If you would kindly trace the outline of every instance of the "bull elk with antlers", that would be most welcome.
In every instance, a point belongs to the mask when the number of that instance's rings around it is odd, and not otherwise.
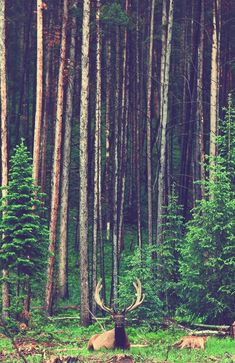
[[[113,329],[95,335],[91,337],[88,343],[88,350],[98,350],[103,348],[110,349],[130,349],[130,343],[127,335],[125,329],[125,318],[127,313],[135,309],[143,303],[145,296],[142,292],[142,288],[141,283],[138,278],[133,284],[135,288],[136,292],[136,299],[134,299],[131,305],[121,311],[117,311],[116,309],[105,306],[103,301],[100,296],[100,292],[102,288],[101,279],[97,284],[95,292],[95,300],[98,306],[103,310],[107,312],[112,315],[112,319],[114,320],[115,326]]]

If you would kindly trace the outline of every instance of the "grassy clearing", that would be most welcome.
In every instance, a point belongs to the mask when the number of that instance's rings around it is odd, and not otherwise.
[[[235,363],[235,341],[229,338],[219,338],[209,337],[205,351],[185,349],[180,350],[173,347],[173,344],[183,335],[182,331],[174,330],[163,330],[149,331],[144,327],[134,328],[129,327],[127,330],[132,346],[130,350],[127,354],[133,357],[135,362],[152,362],[161,363],[165,362],[172,363]],[[50,356],[78,357],[80,362],[106,362],[112,357],[117,354],[123,354],[123,351],[110,351],[88,352],[86,347],[89,337],[93,334],[100,331],[100,327],[96,324],[86,329],[82,328],[75,324],[66,325],[58,324],[46,324],[41,332],[29,331],[14,338],[20,352],[26,358],[27,362],[34,363],[45,362]],[[8,363],[22,362],[22,360],[9,339],[1,335],[0,338],[0,361]],[[134,346],[139,344],[144,344],[144,347]]]

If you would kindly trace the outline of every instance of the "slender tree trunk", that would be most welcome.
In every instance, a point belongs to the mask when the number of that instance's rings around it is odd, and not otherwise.
[[[210,144],[209,155],[213,158],[216,154],[216,140],[215,140],[217,133],[217,125],[219,113],[219,64],[219,48],[220,26],[220,15],[221,7],[220,0],[213,0],[213,28],[212,41],[211,64],[211,73],[210,106]],[[214,161],[212,161],[213,166]]]
[[[53,162],[52,177],[51,206],[51,210],[49,232],[49,250],[48,267],[47,274],[46,297],[46,308],[48,313],[51,314],[52,312],[53,288],[54,276],[55,258],[56,236],[58,209],[59,198],[60,182],[61,152],[62,130],[63,109],[64,95],[64,71],[65,67],[66,45],[66,39],[68,16],[68,0],[64,0],[62,27],[61,42],[60,55],[59,78],[58,82],[57,105],[56,114],[55,137],[54,145]]]
[[[195,148],[195,168],[194,166],[195,174],[195,181],[202,180],[204,179],[204,171],[203,167],[204,157],[204,141],[203,136],[204,132],[203,97],[203,68],[204,46],[204,28],[205,24],[204,15],[204,0],[201,0],[200,19],[200,37],[198,49],[198,56],[197,79],[197,100],[196,123]],[[200,185],[197,183],[194,184],[195,192],[195,199],[198,200],[204,195],[204,190],[203,185]]]
[[[151,132],[151,107],[152,85],[152,68],[153,50],[154,28],[155,0],[152,0],[151,7],[150,29],[149,42],[149,56],[148,65],[147,88],[147,183],[148,205],[148,242],[151,246],[153,242],[152,207],[152,145],[151,141],[152,137]]]
[[[170,67],[171,44],[172,38],[173,12],[173,0],[170,0],[169,9],[168,22],[167,37],[167,41],[165,49],[166,53],[165,57],[164,78],[161,82],[161,85],[163,82],[163,91],[161,103],[161,115],[162,117],[160,121],[161,134],[160,149],[160,162],[159,166],[158,187],[158,193],[157,216],[157,242],[160,243],[162,236],[162,227],[164,208],[165,201],[166,163],[167,156],[166,153],[166,136],[167,124],[169,115],[168,104],[169,77]]]
[[[92,313],[95,314],[96,310],[95,294],[95,290],[97,282],[97,258],[98,244],[99,222],[99,211],[101,199],[100,197],[101,193],[101,181],[101,161],[100,159],[101,155],[100,151],[101,147],[101,142],[100,138],[101,134],[100,130],[101,128],[101,40],[100,17],[100,1],[98,0],[96,2],[96,43],[97,41],[96,48],[96,113],[95,128],[94,151],[94,199],[93,232],[93,258],[92,267],[93,265],[92,274],[92,289],[93,293],[92,304]]]
[[[40,184],[42,192],[45,193],[46,191],[48,157],[47,156],[47,152],[49,128],[49,120],[55,116],[50,113],[51,109],[52,109],[51,94],[55,92],[52,72],[53,58],[53,47],[51,43],[52,23],[53,25],[52,15],[49,19],[48,24],[46,28],[48,36],[45,39],[46,46],[47,50],[45,53],[44,68],[44,72],[45,76],[44,83],[43,108],[43,112],[41,144],[41,153],[40,157],[41,161],[40,174]]]
[[[139,41],[140,43],[139,28],[139,0],[137,0],[137,4],[136,35],[136,117],[137,115],[136,124],[136,138],[135,136],[136,142],[136,188],[137,210],[137,219],[138,241],[138,245],[141,250],[142,246],[142,241],[141,220],[141,192],[140,173],[141,169],[140,160],[140,128],[141,112],[140,87],[141,89],[140,76],[140,60]]]
[[[102,197],[102,126],[101,122],[102,110],[102,89],[101,85],[102,85],[101,79],[102,75],[101,69],[102,49],[102,32],[100,20],[100,10],[101,4],[100,0],[96,0],[98,1],[97,6],[97,44],[100,44],[97,50],[97,77],[99,78],[99,82],[97,84],[97,100],[100,99],[98,103],[99,103],[100,108],[97,107],[97,120],[99,120],[99,133],[98,156],[98,187],[99,191],[98,196],[99,221],[99,227],[100,249],[100,274],[102,279],[103,285],[102,297],[105,303],[106,299],[106,294],[105,271],[104,250],[103,227],[103,220]],[[98,96],[99,93],[99,98]]]
[[[36,68],[37,72],[36,77],[36,108],[34,130],[34,135],[33,158],[33,167],[32,176],[36,185],[40,184],[39,183],[39,174],[40,152],[41,126],[42,120],[43,93],[43,11],[42,4],[41,0],[37,0],[37,61]],[[30,282],[28,278],[25,290],[26,295],[23,309],[24,309],[23,314],[29,317],[29,310],[27,311],[25,310],[30,308]],[[26,125],[28,130],[28,121],[26,118]],[[27,84],[27,75],[25,84]]]
[[[22,316],[24,320],[24,322],[28,327],[28,325],[30,318],[30,314],[31,296],[31,287],[30,280],[29,276],[27,276],[24,283],[24,292],[25,294],[23,306],[23,311]]]
[[[118,249],[119,254],[124,248],[123,232],[124,226],[124,206],[125,196],[126,174],[126,170],[127,148],[127,141],[128,121],[129,99],[128,85],[128,81],[127,79],[128,75],[127,62],[127,31],[126,28],[124,32],[123,57],[123,61],[122,84],[122,89],[121,112],[121,125],[122,129],[121,144],[121,152],[120,175],[120,180],[121,178],[120,187],[120,209],[119,214],[118,237]],[[126,0],[125,9],[126,13],[128,13],[129,2]]]
[[[90,26],[90,9],[91,5],[89,0],[84,0],[83,5],[83,22],[82,26],[83,30],[82,41],[82,53],[81,68],[82,72],[81,87],[80,120],[80,161],[79,159],[80,170],[80,236],[79,240],[80,244],[80,285],[81,307],[81,325],[86,326],[90,323],[89,308],[89,291],[88,268],[88,189],[88,115],[89,84],[89,48]]]
[[[116,31],[116,79],[115,102],[115,114],[114,137],[114,188],[113,195],[114,193],[113,216],[113,285],[112,287],[113,291],[113,295],[114,303],[117,299],[118,291],[118,261],[119,257],[118,250],[118,170],[119,172],[118,163],[118,148],[119,114],[119,110],[120,80],[119,68],[120,64],[120,40],[119,29],[117,26]]]
[[[39,179],[39,173],[40,151],[41,128],[42,118],[43,94],[43,13],[42,2],[41,0],[37,0],[37,63],[36,67],[37,71],[36,82],[36,111],[35,115],[34,136],[33,159],[33,178],[37,186]]]
[[[71,37],[69,62],[70,66],[70,74],[67,89],[66,109],[65,120],[65,126],[63,148],[63,159],[61,181],[61,195],[60,218],[60,238],[59,261],[59,294],[62,299],[68,298],[69,291],[68,290],[67,262],[68,258],[68,220],[69,216],[68,212],[69,192],[69,184],[71,144],[71,131],[72,127],[73,105],[74,86],[75,76],[75,57],[76,35],[76,19],[74,16],[72,19],[72,24]]]
[[[45,68],[46,73],[45,78],[45,89],[44,100],[43,119],[43,123],[41,141],[41,164],[40,183],[42,192],[45,193],[46,191],[46,179],[47,157],[47,145],[48,141],[49,121],[50,100],[51,78],[51,68],[52,50],[49,46],[46,53]]]
[[[190,200],[189,195],[189,187],[190,187],[192,171],[192,153],[194,122],[196,111],[196,99],[195,94],[196,88],[195,75],[195,69],[197,65],[197,39],[198,35],[195,30],[196,24],[198,27],[198,22],[191,21],[190,31],[187,31],[187,21],[185,25],[184,38],[185,59],[184,76],[184,85],[182,118],[183,122],[182,134],[181,151],[180,187],[180,202],[184,207],[184,217],[188,219],[189,205]],[[191,12],[189,15],[192,20],[194,17],[194,7],[195,3],[189,4]]]
[[[110,218],[111,220],[110,205],[110,114],[111,110],[110,106],[111,90],[111,44],[110,35],[108,34],[108,38],[106,44],[106,100],[106,118],[105,116],[106,124],[105,138],[106,140],[106,158],[105,163],[106,161],[105,186],[106,211],[106,240],[109,241],[111,232],[111,223]]]
[[[7,83],[6,44],[6,22],[5,24],[6,15],[5,0],[1,0],[0,3],[0,91],[1,113],[1,186],[4,188],[8,185],[8,137],[7,114]],[[3,269],[2,294],[2,317],[4,321],[9,315],[8,310],[10,306],[10,299],[8,279],[8,271]],[[2,189],[2,198],[6,197],[7,193],[6,189]]]
[[[167,39],[167,0],[163,0],[162,7],[162,23],[161,44],[162,48],[161,49],[161,66],[160,85],[160,121],[162,121],[163,113],[164,96],[165,82],[165,76],[166,56],[166,49],[167,43],[166,45]]]

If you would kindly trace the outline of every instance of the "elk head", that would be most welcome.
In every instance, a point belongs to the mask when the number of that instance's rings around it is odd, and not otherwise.
[[[98,306],[103,310],[111,314],[115,324],[115,328],[111,330],[95,335],[91,337],[88,343],[88,350],[97,350],[102,348],[113,349],[130,349],[130,343],[127,335],[125,329],[125,318],[127,313],[134,310],[143,303],[145,296],[142,292],[142,288],[141,283],[138,278],[133,284],[135,288],[136,292],[136,297],[130,305],[121,311],[106,306],[100,296],[100,292],[102,288],[102,280],[99,281],[96,287],[95,294],[95,300]]]

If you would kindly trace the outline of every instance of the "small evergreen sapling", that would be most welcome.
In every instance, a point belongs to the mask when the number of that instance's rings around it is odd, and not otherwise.
[[[126,306],[127,302],[132,301],[133,297],[133,283],[137,277],[141,282],[145,295],[145,299],[142,305],[132,313],[134,317],[139,317],[142,323],[153,325],[161,321],[163,314],[163,305],[157,294],[156,279],[154,272],[154,265],[155,261],[153,261],[152,256],[155,251],[154,246],[146,245],[142,249],[136,248],[131,256],[124,256],[123,264],[125,265],[124,272],[120,280],[119,291],[118,306],[120,310]]]
[[[173,185],[171,194],[169,197],[168,205],[164,209],[162,234],[160,237],[161,242],[157,247],[157,275],[156,284],[158,287],[158,292],[164,304],[164,308],[167,314],[173,313],[178,303],[177,286],[179,279],[179,247],[181,244],[183,239],[184,225],[184,220],[182,214],[182,206],[179,205],[178,198],[176,191],[175,185]]]
[[[47,250],[48,234],[44,219],[42,218],[43,208],[41,200],[42,195],[39,191],[39,187],[35,186],[32,176],[32,171],[31,158],[23,141],[16,147],[15,152],[10,161],[9,183],[7,189],[7,196],[1,200],[1,207],[2,215],[0,224],[2,239],[0,242],[0,267],[9,270],[10,273],[17,273],[18,279],[31,278],[39,278],[44,270],[46,259],[45,253]]]

